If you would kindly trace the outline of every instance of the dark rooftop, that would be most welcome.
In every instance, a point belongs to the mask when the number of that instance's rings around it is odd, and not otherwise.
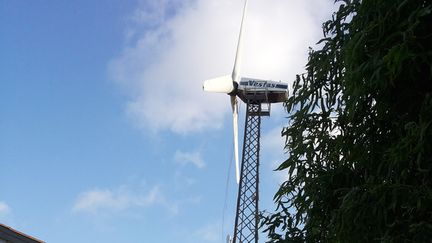
[[[0,240],[4,240],[9,243],[45,243],[45,242],[28,235],[23,233],[8,226],[4,225],[0,223]]]

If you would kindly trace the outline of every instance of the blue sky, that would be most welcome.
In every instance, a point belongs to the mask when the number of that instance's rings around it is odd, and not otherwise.
[[[0,0],[0,221],[47,242],[75,243],[114,242],[130,243],[149,242],[222,242],[226,235],[232,232],[237,186],[235,182],[233,166],[229,166],[233,156],[229,98],[220,94],[205,94],[201,89],[202,80],[228,74],[232,68],[241,13],[242,1],[233,0],[89,1],[22,1]],[[244,76],[292,82],[295,74],[303,71],[308,47],[319,40],[321,23],[331,15],[332,0],[250,0],[245,39]],[[261,170],[261,209],[273,210],[272,196],[284,176],[272,170],[285,158],[280,133],[287,120],[281,105],[272,106],[272,117],[263,119]],[[240,111],[240,122],[244,120],[244,105]]]

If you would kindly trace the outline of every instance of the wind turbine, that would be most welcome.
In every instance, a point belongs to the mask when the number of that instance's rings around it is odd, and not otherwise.
[[[259,162],[260,132],[261,116],[270,116],[270,103],[284,102],[288,96],[288,85],[285,83],[259,79],[242,77],[241,75],[241,66],[242,60],[244,24],[246,17],[246,13],[248,1],[245,0],[238,41],[234,66],[232,74],[204,81],[203,86],[203,90],[209,92],[215,92],[229,94],[233,118],[233,123],[234,155],[236,167],[236,179],[239,186],[233,243],[253,242],[258,243],[258,202]],[[244,136],[242,156],[242,164],[240,169],[238,154],[238,97],[247,104],[246,118]],[[263,109],[263,104],[267,104],[267,109]]]

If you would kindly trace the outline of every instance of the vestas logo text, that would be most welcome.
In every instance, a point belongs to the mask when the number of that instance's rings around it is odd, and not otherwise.
[[[276,84],[272,83],[268,83],[264,81],[265,82],[261,81],[257,81],[251,80],[253,81],[249,81],[248,84],[249,86],[265,88],[276,88]]]

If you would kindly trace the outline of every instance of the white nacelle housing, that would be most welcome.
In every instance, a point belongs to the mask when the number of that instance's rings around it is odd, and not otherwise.
[[[288,84],[286,83],[267,80],[264,80],[252,78],[248,78],[244,77],[246,78],[241,78],[238,88],[237,94],[244,102],[251,101],[270,103],[274,103],[283,102],[288,99]]]

